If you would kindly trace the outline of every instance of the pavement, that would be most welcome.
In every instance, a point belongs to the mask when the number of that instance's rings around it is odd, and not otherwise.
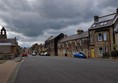
[[[13,72],[22,59],[22,57],[17,57],[17,58],[10,60],[5,61],[4,63],[0,64],[0,83],[7,83]]]

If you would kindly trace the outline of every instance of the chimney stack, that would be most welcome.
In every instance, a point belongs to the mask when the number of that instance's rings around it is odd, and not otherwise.
[[[94,16],[94,22],[98,22],[99,17],[98,16]]]
[[[118,15],[118,9],[117,7],[116,12]]]
[[[79,35],[85,31],[78,29],[77,32],[78,36]]]

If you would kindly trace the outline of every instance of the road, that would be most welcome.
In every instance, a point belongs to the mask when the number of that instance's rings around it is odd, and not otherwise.
[[[23,62],[21,64],[14,83],[118,83],[118,62],[110,61],[99,60],[85,59],[70,58],[64,57],[58,57],[40,56],[28,56],[30,57],[25,57]]]

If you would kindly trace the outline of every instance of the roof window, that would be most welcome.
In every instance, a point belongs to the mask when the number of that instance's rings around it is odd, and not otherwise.
[[[108,22],[104,22],[104,25],[108,24],[106,23]]]
[[[100,23],[100,25],[104,25],[104,23]]]
[[[97,25],[93,24],[92,27],[95,27]]]
[[[105,25],[107,24],[107,22],[103,22],[99,24],[102,25],[100,26]]]

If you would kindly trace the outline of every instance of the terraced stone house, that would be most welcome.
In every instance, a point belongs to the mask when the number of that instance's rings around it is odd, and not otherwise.
[[[77,34],[74,34],[70,36],[68,36],[59,41],[58,46],[58,50],[59,56],[65,56],[72,57],[72,54],[75,52],[83,52],[87,57],[88,55],[88,48],[89,44],[88,39],[89,39],[88,35],[88,31],[84,32],[83,30],[79,30],[78,29]]]
[[[117,24],[114,31],[115,31],[115,40],[116,46],[116,50],[118,50],[118,22]]]
[[[103,53],[108,52],[110,52],[116,49],[116,43],[118,46],[118,34],[116,33],[115,33],[114,29],[115,31],[117,27],[118,29],[118,10],[117,8],[115,13],[114,13],[102,16],[94,16],[94,22],[90,28],[89,29],[89,36],[90,40],[89,47],[89,53],[90,57],[94,58],[98,58],[103,56]]]

